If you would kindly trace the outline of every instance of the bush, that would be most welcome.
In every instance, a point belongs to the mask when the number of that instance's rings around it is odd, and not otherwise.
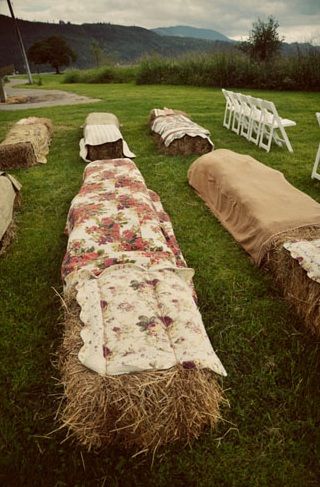
[[[99,68],[84,70],[74,70],[66,72],[64,76],[63,83],[122,83],[131,82],[135,80],[136,76],[137,67],[108,66],[99,67]]]
[[[244,88],[299,90],[313,90],[318,91],[320,86],[320,49],[311,48],[307,51],[302,52],[298,51],[296,55],[289,57],[279,57],[271,62],[263,62],[253,61],[246,55],[239,52],[223,53],[188,57],[178,60],[169,60],[156,57],[143,60],[139,67],[136,80],[137,84],[173,84],[203,86],[207,87]]]

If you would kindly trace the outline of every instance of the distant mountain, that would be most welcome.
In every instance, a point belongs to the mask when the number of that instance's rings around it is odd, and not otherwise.
[[[224,35],[217,31],[208,29],[197,28],[189,26],[183,26],[179,25],[177,26],[167,27],[163,27],[151,29],[154,32],[160,35],[167,36],[183,37],[201,39],[216,41],[235,42]]]
[[[189,52],[206,53],[230,49],[230,43],[219,41],[214,41],[199,39],[171,37],[161,36],[154,32],[140,27],[130,27],[106,23],[88,24],[77,25],[60,21],[59,24],[18,20],[18,24],[22,35],[26,50],[35,42],[56,35],[63,37],[69,45],[77,54],[77,62],[72,66],[80,68],[94,67],[94,57],[91,50],[92,41],[96,41],[105,55],[120,63],[131,63],[148,54],[157,54],[168,57],[177,57]],[[12,19],[8,16],[0,15],[0,66],[14,64],[19,71],[23,71],[23,64]]]

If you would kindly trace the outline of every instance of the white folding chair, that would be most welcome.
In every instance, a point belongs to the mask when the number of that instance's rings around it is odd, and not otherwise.
[[[240,98],[240,93],[230,92],[232,101],[234,107],[234,111],[232,125],[231,130],[239,135],[241,127],[242,109],[243,111],[242,104]]]
[[[257,145],[259,142],[261,134],[262,119],[263,115],[262,106],[262,99],[253,97],[248,97],[248,101],[251,106],[251,116],[250,114],[251,121],[251,125],[248,138],[249,141],[254,143]]]
[[[230,95],[231,92],[227,90],[223,89],[222,88],[222,92],[225,98],[226,102],[225,112],[224,114],[223,125],[225,128],[230,129],[234,112],[234,109],[232,97]]]
[[[320,180],[320,174],[317,172],[320,161],[320,142],[319,144],[315,161],[313,167],[311,178],[314,179]],[[317,112],[316,115],[318,121],[319,127],[320,125],[320,112]]]
[[[291,144],[285,130],[285,127],[295,126],[297,124],[295,122],[288,119],[284,119],[279,116],[275,106],[273,102],[262,100],[261,109],[262,107],[262,113],[261,132],[260,136],[259,147],[263,148],[269,153],[273,139],[277,145],[282,146],[284,142],[286,146],[290,152],[294,152],[293,151]]]
[[[252,113],[252,109],[249,100],[249,95],[239,94],[239,98],[241,103],[241,116],[240,127],[241,125],[240,135],[246,137],[244,138],[249,139],[250,130],[251,130],[252,121],[251,117]]]

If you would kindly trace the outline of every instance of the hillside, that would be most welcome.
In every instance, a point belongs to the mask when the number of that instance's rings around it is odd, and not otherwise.
[[[230,48],[230,43],[196,39],[161,36],[147,29],[139,27],[131,27],[101,23],[77,25],[63,22],[58,24],[18,20],[22,36],[27,50],[35,42],[53,35],[62,36],[77,54],[77,60],[74,66],[80,68],[92,67],[95,63],[90,47],[94,40],[98,42],[105,55],[111,57],[119,63],[131,63],[148,54],[158,54],[163,56],[176,57],[189,52],[209,52]],[[14,64],[18,70],[23,70],[23,65],[12,20],[9,16],[0,15],[0,65]]]
[[[215,41],[234,42],[226,36],[217,31],[209,29],[195,28],[196,27],[177,25],[179,26],[165,27],[161,27],[152,29],[150,30],[160,35],[167,36],[185,37],[192,38],[203,39]]]

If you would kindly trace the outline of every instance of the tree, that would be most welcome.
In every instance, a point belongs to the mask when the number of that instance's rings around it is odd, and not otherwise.
[[[72,62],[76,60],[76,56],[75,52],[71,49],[63,38],[57,36],[53,36],[44,40],[36,42],[29,48],[28,53],[30,61],[37,65],[42,64],[49,64],[56,70],[56,74],[60,74],[59,68],[62,66],[68,66]]]
[[[90,49],[95,61],[97,67],[99,67],[102,63],[104,58],[104,54],[103,50],[100,45],[96,40],[93,40],[91,44]]]
[[[267,22],[263,22],[259,17],[258,21],[253,23],[251,33],[250,31],[248,41],[242,42],[240,46],[241,50],[249,54],[251,58],[261,62],[271,61],[281,49],[281,45],[285,38],[280,38],[278,31],[279,23],[273,16],[269,16]]]

